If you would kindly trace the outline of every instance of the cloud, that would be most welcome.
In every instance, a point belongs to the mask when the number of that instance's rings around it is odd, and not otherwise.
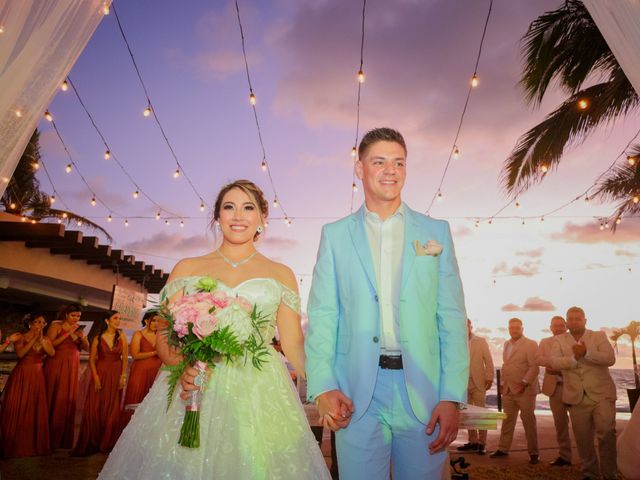
[[[291,249],[297,247],[299,243],[297,240],[291,238],[274,236],[273,237],[267,236],[261,243],[261,245],[268,248],[281,249]]]
[[[529,297],[522,306],[511,303],[505,305],[500,309],[505,312],[526,311],[554,311],[558,309],[549,301],[543,299],[539,297]]]
[[[592,222],[585,224],[576,224],[568,221],[564,226],[561,232],[550,234],[552,240],[562,240],[569,243],[580,243],[584,244],[605,243],[636,243],[640,237],[640,222],[628,221],[619,225],[615,233],[609,230],[601,231],[596,223]]]
[[[142,253],[146,252],[152,254],[170,254],[173,256],[183,257],[189,255],[200,254],[204,253],[211,248],[213,241],[202,235],[197,235],[186,237],[179,233],[174,233],[160,232],[152,236],[125,244],[123,248],[127,250],[134,250]]]
[[[522,251],[518,251],[517,250],[516,255],[529,257],[530,258],[537,258],[541,257],[544,251],[544,247],[540,247],[540,248],[530,250]]]
[[[502,262],[497,265],[493,268],[492,273],[495,275],[503,274],[507,275],[520,276],[531,276],[537,274],[539,271],[539,266],[541,265],[541,261],[527,261],[520,265],[515,265],[510,268],[506,262]]]
[[[633,252],[629,250],[622,249],[618,249],[614,252],[616,256],[622,256],[632,258],[640,256],[640,254]]]
[[[469,236],[472,234],[472,230],[469,228],[465,226],[461,226],[457,228],[452,232],[452,236],[455,238],[459,238],[467,236]]]
[[[485,335],[490,334],[493,330],[490,328],[483,327],[479,327],[479,328],[474,329],[474,332],[478,334]]]

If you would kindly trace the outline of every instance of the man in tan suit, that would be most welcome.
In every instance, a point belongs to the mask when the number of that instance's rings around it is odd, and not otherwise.
[[[559,316],[555,316],[551,319],[550,328],[553,336],[541,340],[536,358],[538,365],[545,367],[545,372],[542,387],[542,393],[549,397],[549,402],[553,417],[556,431],[556,436],[559,448],[559,455],[554,461],[550,462],[550,466],[560,466],[571,465],[571,459],[572,455],[571,442],[569,431],[569,423],[568,406],[563,402],[562,398],[563,390],[562,386],[563,382],[562,372],[551,368],[549,362],[553,343],[558,336],[566,333],[567,329],[566,323],[563,317]]]
[[[553,369],[562,371],[563,381],[563,401],[570,405],[569,412],[579,455],[582,461],[581,470],[584,478],[591,479],[600,478],[600,473],[606,479],[617,479],[616,452],[615,416],[616,388],[608,368],[616,362],[614,351],[604,332],[587,330],[584,311],[578,307],[571,307],[567,312],[567,325],[570,332],[557,336],[553,344],[549,364]],[[599,461],[594,447],[594,436],[598,439]]]
[[[494,366],[489,347],[486,339],[473,334],[471,320],[467,318],[467,325],[469,342],[470,362],[470,372],[468,384],[467,404],[485,407],[486,391],[492,386],[494,371]],[[476,451],[481,455],[485,455],[485,449],[487,434],[486,430],[476,430],[468,429],[468,443],[457,448],[458,451]]]
[[[507,418],[503,421],[498,449],[489,456],[493,458],[507,456],[512,443],[515,426],[519,412],[525,431],[531,464],[539,464],[539,457],[536,420],[534,411],[536,396],[539,391],[538,376],[539,368],[536,362],[537,346],[536,342],[523,336],[522,320],[513,317],[509,322],[509,333],[512,338],[505,343],[503,354],[502,381],[500,385],[504,408]]]

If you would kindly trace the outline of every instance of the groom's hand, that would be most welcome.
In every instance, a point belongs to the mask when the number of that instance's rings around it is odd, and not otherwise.
[[[323,427],[329,428],[334,432],[340,429],[347,427],[351,419],[351,415],[354,411],[353,401],[338,390],[333,390],[323,393],[317,397],[316,402],[321,423]]]
[[[439,435],[434,441],[429,444],[429,452],[433,454],[437,453],[447,448],[447,446],[455,440],[457,436],[459,423],[459,412],[455,403],[448,401],[440,401],[433,410],[430,420],[426,428],[427,435],[431,435],[435,430],[436,424],[440,425]]]

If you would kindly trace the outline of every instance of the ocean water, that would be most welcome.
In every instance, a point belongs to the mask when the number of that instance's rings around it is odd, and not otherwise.
[[[610,372],[616,386],[617,392],[616,411],[621,412],[629,412],[629,399],[627,393],[627,389],[635,388],[635,383],[632,369],[610,369]],[[487,393],[487,407],[497,407],[497,392],[495,378],[494,383],[491,388]],[[549,406],[548,397],[542,394],[538,394],[536,401],[536,409],[541,410],[549,410]],[[542,385],[544,371],[541,367],[539,378],[540,385]]]

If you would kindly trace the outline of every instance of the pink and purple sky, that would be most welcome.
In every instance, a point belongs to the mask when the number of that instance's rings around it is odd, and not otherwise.
[[[599,129],[589,140],[568,150],[559,169],[520,198],[521,208],[510,206],[501,215],[514,217],[475,224],[475,217],[489,217],[508,201],[499,182],[500,168],[520,135],[539,121],[563,99],[562,93],[554,89],[538,109],[529,109],[517,84],[520,71],[520,40],[533,18],[560,5],[560,1],[495,1],[478,73],[481,85],[473,91],[458,143],[462,155],[452,163],[443,186],[444,201],[435,204],[430,214],[451,221],[470,319],[496,348],[505,340],[507,320],[516,315],[525,321],[525,334],[536,340],[548,335],[549,318],[575,304],[584,307],[592,329],[619,327],[638,318],[637,287],[640,269],[640,223],[636,218],[623,221],[615,235],[600,231],[595,217],[611,214],[613,206],[579,201],[543,221],[519,218],[543,214],[581,194],[623,149],[640,125],[638,114]],[[361,2],[338,0],[240,1],[252,79],[266,150],[277,193],[293,223],[286,227],[281,208],[272,209],[267,238],[259,247],[266,255],[289,264],[299,277],[303,303],[307,298],[321,226],[350,212],[352,163],[350,152],[355,136],[356,73],[359,66]],[[58,192],[71,209],[100,223],[114,236],[114,245],[168,271],[180,257],[202,254],[213,248],[214,237],[207,229],[208,219],[184,177],[173,179],[175,164],[154,120],[142,116],[146,101],[113,16],[106,16],[69,75],[114,152],[142,189],[165,209],[184,217],[184,229],[175,218],[169,226],[152,218],[158,210],[145,198],[132,199],[133,186],[112,160],[104,161],[104,147],[71,90],[57,93],[49,108],[74,158],[93,190],[113,210],[114,222],[107,223],[108,209],[90,206],[91,196],[76,173],[64,173],[68,160],[49,122],[40,123],[42,154]],[[197,0],[185,5],[166,1],[117,2],[115,4],[157,113],[188,176],[209,205],[224,182],[245,177],[258,183],[272,201],[274,193],[260,166],[262,156],[251,111],[234,3]],[[377,126],[391,126],[403,132],[408,144],[408,179],[402,198],[414,209],[425,212],[435,192],[450,151],[474,64],[489,2],[395,0],[391,2],[368,1],[365,34],[364,65],[366,80],[362,87],[361,132]],[[618,367],[630,366],[628,343],[620,345]],[[53,191],[43,172],[39,176],[44,191]],[[360,189],[355,198],[356,208],[364,200]],[[119,213],[130,219],[127,229]]]

